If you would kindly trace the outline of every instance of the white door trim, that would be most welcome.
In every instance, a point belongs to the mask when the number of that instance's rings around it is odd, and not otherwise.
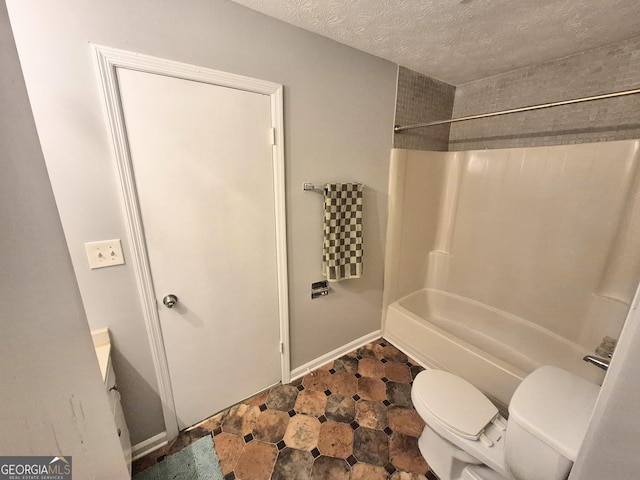
[[[105,109],[112,139],[113,153],[117,164],[134,268],[159,388],[159,392],[168,440],[175,438],[179,433],[166,355],[160,327],[160,322],[142,225],[117,79],[116,68],[125,68],[143,72],[157,74],[269,95],[271,99],[272,126],[275,130],[275,140],[272,151],[274,192],[279,319],[282,350],[281,359],[281,375],[283,383],[289,383],[290,377],[287,259],[286,236],[283,115],[283,86],[278,84],[196,66],[92,44],[105,101]]]

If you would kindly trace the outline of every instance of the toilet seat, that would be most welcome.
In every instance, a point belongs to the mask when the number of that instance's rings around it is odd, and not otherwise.
[[[485,464],[505,479],[513,479],[504,464],[504,445],[506,422],[497,409],[479,390],[468,382],[447,372],[436,370],[426,370],[419,373],[414,380],[412,390],[412,400],[416,410],[427,425],[420,442],[429,429],[439,436],[476,460],[475,462],[465,459],[471,464]],[[419,442],[422,454],[427,458],[425,452]]]
[[[492,421],[498,417],[498,409],[473,385],[461,378],[444,371],[431,369],[421,372],[415,379],[413,385],[414,394],[412,395],[417,411],[425,410],[443,426],[457,435],[470,440],[480,440],[483,432]]]

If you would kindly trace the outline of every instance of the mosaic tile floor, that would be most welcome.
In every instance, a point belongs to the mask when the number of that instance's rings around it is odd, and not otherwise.
[[[212,435],[225,480],[414,480],[437,479],[419,452],[417,440],[425,425],[412,406],[410,394],[413,378],[423,369],[383,338],[354,351],[289,384],[276,386],[208,419],[180,435],[172,444],[134,462],[133,471],[137,473],[204,436]]]

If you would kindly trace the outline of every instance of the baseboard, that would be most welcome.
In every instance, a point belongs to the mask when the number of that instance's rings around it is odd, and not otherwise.
[[[347,344],[292,370],[290,382],[302,377],[308,373],[332,361],[337,359],[346,354],[371,342],[381,338],[381,330],[376,330]]]
[[[133,446],[132,449],[132,462],[168,444],[167,435],[166,431],[165,431]]]

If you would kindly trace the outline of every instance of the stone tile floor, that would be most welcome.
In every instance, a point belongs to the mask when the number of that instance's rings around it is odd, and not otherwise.
[[[134,462],[133,473],[137,473],[204,436],[211,434],[225,480],[414,480],[437,479],[419,452],[417,440],[424,424],[412,405],[410,394],[413,379],[422,368],[383,338],[356,350],[287,385],[277,385],[224,411],[181,433],[173,443]]]

